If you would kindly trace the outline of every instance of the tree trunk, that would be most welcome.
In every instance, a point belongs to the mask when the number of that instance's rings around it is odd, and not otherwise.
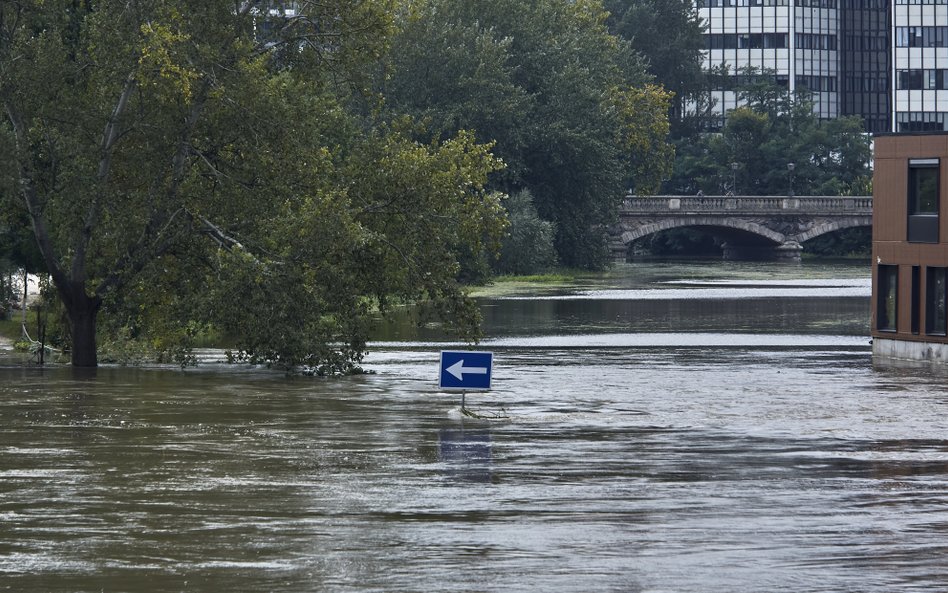
[[[97,367],[96,330],[96,318],[101,305],[101,300],[98,296],[90,297],[86,294],[82,283],[71,286],[68,297],[64,295],[63,301],[70,321],[72,338],[71,362],[74,367]]]

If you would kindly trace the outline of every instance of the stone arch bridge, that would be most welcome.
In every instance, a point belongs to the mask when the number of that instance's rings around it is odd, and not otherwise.
[[[619,221],[611,231],[613,257],[625,261],[631,242],[657,232],[682,227],[700,228],[722,239],[725,259],[783,259],[799,261],[805,241],[830,232],[849,228],[872,226],[872,200],[870,196],[844,197],[716,196],[636,196],[628,195],[620,208]]]

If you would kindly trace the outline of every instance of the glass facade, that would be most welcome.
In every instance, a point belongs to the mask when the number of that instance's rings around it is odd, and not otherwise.
[[[889,56],[891,21],[891,12],[888,0],[841,0],[839,10],[841,47],[840,58],[841,92],[840,115],[853,115],[863,117],[866,132],[879,133],[891,131],[891,88]]]
[[[697,0],[698,14],[707,24],[706,68],[711,69],[726,65],[733,77],[746,74],[746,67],[774,73],[775,81],[793,92],[811,92],[815,111],[822,118],[852,115],[863,117],[867,133],[948,130],[948,0]],[[726,113],[739,105],[735,81],[718,83],[711,96],[721,124]]]
[[[893,18],[892,38],[893,102],[893,131],[900,132],[948,130],[948,54],[948,1],[896,0],[892,8]]]
[[[845,112],[846,103],[841,99],[845,89],[841,84],[842,64],[840,57],[846,50],[846,38],[841,35],[840,10],[837,0],[706,0],[697,2],[699,13],[706,23],[707,49],[704,63],[708,70],[726,65],[733,76],[746,76],[746,68],[772,73],[777,84],[787,87],[791,93],[807,92],[812,96],[815,113],[823,118],[833,118]],[[733,85],[719,84],[711,96],[722,124],[724,115],[741,103]],[[861,81],[850,85],[862,88],[865,83]]]
[[[810,46],[828,46],[834,42],[823,38],[814,39],[813,35],[821,32],[800,30],[792,25],[790,16],[792,10],[789,0],[705,0],[697,2],[699,16],[706,22],[706,37],[705,68],[711,70],[726,66],[729,75],[717,77],[710,98],[718,115],[717,125],[723,125],[725,115],[741,104],[736,89],[755,75],[746,70],[751,68],[761,72],[772,73],[775,82],[791,91],[795,91],[798,75],[819,75],[823,73],[799,72],[793,59],[796,44],[803,42]],[[810,84],[823,88],[824,82],[806,79]],[[809,49],[808,54],[817,51],[830,51]]]

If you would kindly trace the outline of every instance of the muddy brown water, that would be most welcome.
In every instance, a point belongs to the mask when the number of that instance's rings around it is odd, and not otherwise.
[[[207,362],[196,369],[106,367],[88,375],[61,368],[0,366],[0,590],[31,592],[273,591],[380,592],[402,591],[869,592],[948,591],[948,377],[923,369],[873,366],[868,345],[868,267],[854,264],[754,265],[645,263],[555,289],[489,296],[481,300],[489,338],[479,347],[496,353],[493,390],[466,395],[474,419],[459,413],[459,396],[437,390],[438,351],[462,346],[443,341],[431,327],[386,327],[366,360],[372,375],[317,380]]]

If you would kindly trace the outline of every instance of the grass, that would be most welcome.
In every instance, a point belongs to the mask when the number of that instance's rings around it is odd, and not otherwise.
[[[521,283],[544,284],[561,284],[575,281],[576,276],[568,273],[548,273],[544,274],[524,275],[503,275],[495,277],[492,281],[494,283]]]
[[[0,319],[0,336],[7,339],[12,342],[18,341],[22,335],[21,331],[22,315],[21,311],[13,311],[10,319]],[[35,327],[36,320],[35,316],[35,312],[28,312],[27,321],[28,328]]]
[[[493,277],[486,285],[470,287],[472,296],[483,297],[491,297],[547,290],[555,290],[572,285],[586,277],[596,276],[597,273],[563,268],[548,273],[525,275],[502,275]]]

